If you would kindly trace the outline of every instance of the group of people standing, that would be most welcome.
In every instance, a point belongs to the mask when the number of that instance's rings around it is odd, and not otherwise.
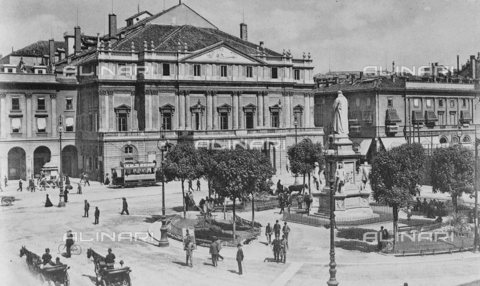
[[[270,223],[268,223],[265,229],[265,233],[267,241],[267,245],[272,244],[273,248],[274,260],[276,263],[281,262],[286,263],[286,260],[288,248],[288,240],[289,234],[291,230],[286,221],[282,227],[277,219],[276,222],[272,227]],[[272,235],[274,235],[274,238],[272,242]],[[282,236],[280,236],[282,232]]]
[[[445,216],[447,213],[446,205],[444,202],[434,199],[427,202],[426,198],[424,198],[422,202],[418,196],[414,205],[413,208],[414,211],[419,212],[426,216],[428,218],[436,218],[437,221],[441,222],[442,220],[442,216]]]

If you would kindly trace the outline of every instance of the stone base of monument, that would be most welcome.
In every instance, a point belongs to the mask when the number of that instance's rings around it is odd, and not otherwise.
[[[349,222],[374,218],[378,217],[379,215],[374,213],[369,204],[369,192],[350,192],[338,193],[334,195],[335,205],[335,218],[337,222]],[[330,217],[330,188],[325,188],[319,195],[319,207],[315,215],[326,218]]]

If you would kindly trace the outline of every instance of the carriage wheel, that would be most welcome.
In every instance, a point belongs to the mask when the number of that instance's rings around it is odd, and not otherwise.
[[[68,273],[66,271],[64,281],[64,286],[68,286],[70,285],[70,281]]]

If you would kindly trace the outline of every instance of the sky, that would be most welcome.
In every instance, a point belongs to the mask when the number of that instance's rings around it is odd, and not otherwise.
[[[220,29],[228,33],[239,36],[239,25],[244,17],[247,24],[249,41],[254,42],[264,41],[266,47],[280,52],[290,49],[295,58],[301,58],[304,51],[311,53],[316,72],[361,70],[369,66],[376,66],[391,69],[393,60],[397,67],[403,66],[409,69],[435,62],[448,66],[456,66],[456,55],[460,54],[460,64],[465,63],[469,56],[480,52],[480,0],[429,0],[425,1],[403,0],[236,0],[183,0],[183,2],[213,23]],[[178,0],[1,0],[0,18],[0,53],[4,55],[36,41],[52,38],[63,42],[63,33],[67,31],[72,32],[77,20],[84,33],[91,35],[108,32],[107,18],[113,7],[119,26],[125,26],[125,19],[137,12],[138,7],[154,14],[177,4]]]

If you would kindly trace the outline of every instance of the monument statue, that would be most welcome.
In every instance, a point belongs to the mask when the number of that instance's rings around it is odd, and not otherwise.
[[[317,191],[321,190],[320,189],[320,185],[322,184],[320,174],[320,167],[318,162],[315,162],[315,168],[314,168],[312,176],[314,180],[314,182],[316,186]]]
[[[343,167],[343,163],[339,163],[341,164],[338,164],[338,168],[336,170],[336,175],[335,173],[336,181],[336,193],[340,193],[342,192],[342,188],[345,184],[345,171]]]
[[[334,111],[333,128],[333,133],[340,135],[348,136],[349,131],[348,118],[348,102],[346,98],[343,94],[342,91],[338,91],[338,95],[334,102],[333,107]]]

